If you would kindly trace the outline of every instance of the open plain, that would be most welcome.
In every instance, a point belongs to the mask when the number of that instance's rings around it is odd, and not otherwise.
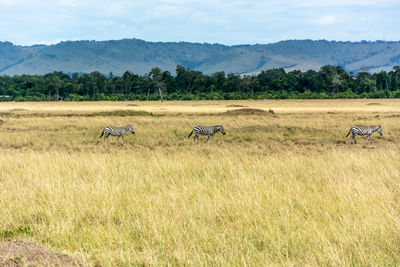
[[[198,101],[188,102],[94,102],[0,103],[0,241],[19,240],[33,242],[79,259],[86,265],[115,266],[139,265],[262,265],[400,265],[400,100],[363,100]],[[227,135],[216,134],[213,142],[204,143],[206,137],[202,136],[198,144],[187,138],[194,125],[224,125]],[[350,125],[382,125],[383,135],[373,134],[371,142],[358,137],[358,144],[351,144],[350,137],[346,138]],[[124,141],[110,137],[110,143],[99,137],[104,125],[118,126],[133,124],[136,134],[127,133]]]

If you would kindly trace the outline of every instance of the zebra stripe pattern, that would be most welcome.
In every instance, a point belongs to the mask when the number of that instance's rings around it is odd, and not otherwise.
[[[207,142],[211,136],[212,142],[213,140],[213,135],[218,132],[221,132],[224,136],[226,133],[222,125],[219,125],[215,126],[195,126],[192,131],[189,135],[188,138],[190,138],[194,131],[195,134],[193,138],[195,142],[196,139],[199,140],[199,135],[207,135],[208,137],[206,141],[204,142]]]
[[[358,126],[356,125],[351,127],[346,137],[349,136],[350,132],[352,134],[351,138],[353,139],[355,144],[357,143],[355,138],[357,135],[366,136],[365,140],[366,139],[369,137],[370,141],[372,141],[371,136],[374,132],[378,132],[381,135],[383,135],[382,130],[380,125],[368,126]]]
[[[109,135],[116,136],[117,136],[117,142],[122,135],[122,137],[123,141],[125,135],[129,130],[133,135],[135,132],[132,126],[133,125],[122,126],[124,127],[119,127],[109,126],[109,125],[104,127],[101,135],[99,138],[103,136],[104,134],[104,140],[108,139]]]

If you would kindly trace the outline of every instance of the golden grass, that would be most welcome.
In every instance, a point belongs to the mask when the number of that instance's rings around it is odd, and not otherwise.
[[[267,101],[157,102],[45,103],[4,103],[0,104],[0,180],[0,240],[13,239],[30,240],[80,258],[89,265],[122,266],[142,264],[151,265],[265,265],[400,265],[400,173],[398,123],[400,100],[339,100],[335,101]],[[228,135],[215,135],[215,143],[196,143],[186,137],[195,124],[215,125],[223,123]],[[382,124],[384,136],[373,135],[373,143],[360,139],[356,146],[344,137],[352,124]],[[105,124],[122,125],[133,123],[136,135],[127,134],[124,142],[105,142],[98,137]],[[151,112],[160,116],[77,116],[112,110],[131,110]],[[263,113],[227,115],[223,112],[242,108],[274,110],[275,114]],[[373,102],[383,105],[367,105]]]
[[[131,101],[117,102],[49,102],[45,103],[39,102],[6,102],[0,104],[0,112],[29,113],[54,113],[58,114],[67,113],[75,113],[82,114],[96,112],[116,110],[137,110],[163,114],[190,113],[217,113],[240,108],[246,107],[261,109],[272,109],[276,112],[281,113],[292,113],[297,112],[301,113],[320,112],[400,112],[399,100],[390,99],[377,99],[354,100],[351,99],[347,100],[266,100],[260,101],[256,100],[252,101],[189,101],[185,102],[179,101],[157,102],[152,101],[146,102]]]

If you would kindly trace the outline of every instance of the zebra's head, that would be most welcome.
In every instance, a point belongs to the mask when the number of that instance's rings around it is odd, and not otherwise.
[[[133,135],[135,132],[132,125],[128,125],[128,129]]]
[[[219,128],[219,129],[224,136],[226,133],[222,125],[218,126]]]
[[[378,127],[376,131],[381,135],[383,135],[382,130],[380,125],[376,126]]]

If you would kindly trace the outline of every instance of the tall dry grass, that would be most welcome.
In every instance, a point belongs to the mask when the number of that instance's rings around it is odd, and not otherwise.
[[[157,115],[125,116],[77,116],[102,111],[123,110],[127,103],[86,103],[45,104],[46,110],[40,105],[23,103],[12,107],[0,106],[3,111],[0,128],[0,239],[28,239],[81,258],[89,265],[122,266],[142,264],[213,265],[307,264],[314,265],[398,265],[400,257],[400,188],[400,173],[397,101],[389,100],[380,105],[367,105],[370,101],[354,101],[351,108],[346,101],[334,101],[323,104],[319,101],[280,101],[194,102],[194,109],[185,109],[193,102],[171,103],[136,103],[128,109],[151,112]],[[382,124],[384,137],[373,136],[373,142],[362,140],[356,146],[344,138],[350,126],[354,124]],[[195,124],[224,124],[227,136],[215,135],[215,143],[195,143],[187,136]],[[124,142],[105,142],[98,137],[105,124],[123,125],[133,123],[136,135],[127,134]],[[236,104],[250,108],[274,109],[275,114],[265,113],[232,116],[220,112],[244,107],[228,107]],[[354,109],[343,113],[342,108]]]

